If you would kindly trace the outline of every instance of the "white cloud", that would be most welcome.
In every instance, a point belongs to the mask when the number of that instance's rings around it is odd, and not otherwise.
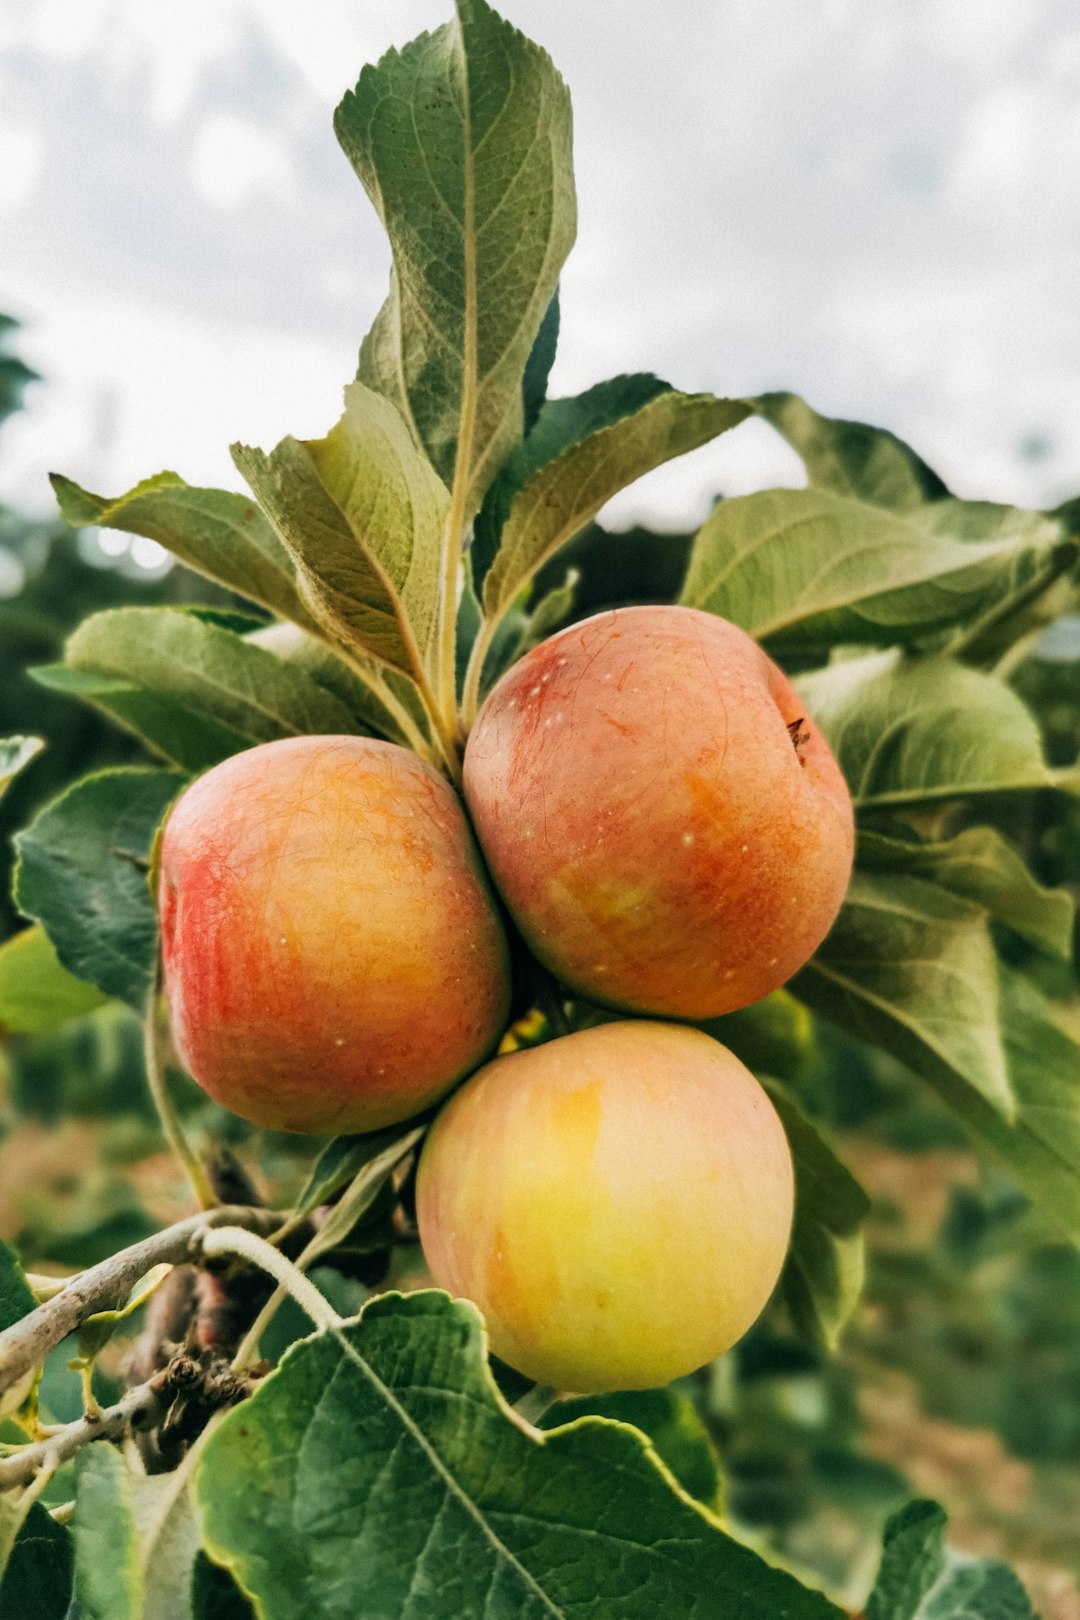
[[[192,149],[191,172],[192,183],[198,197],[216,209],[229,210],[261,196],[288,198],[295,193],[296,177],[292,155],[289,148],[276,133],[234,113],[218,113],[205,118],[196,131]]]
[[[35,194],[42,169],[45,144],[38,132],[26,126],[0,127],[0,214],[25,207]]]

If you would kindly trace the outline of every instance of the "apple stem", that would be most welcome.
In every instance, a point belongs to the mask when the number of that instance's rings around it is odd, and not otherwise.
[[[207,1258],[229,1254],[234,1254],[265,1271],[288,1293],[320,1329],[328,1331],[340,1326],[343,1320],[331,1306],[319,1289],[285,1256],[264,1239],[244,1228],[226,1226],[207,1230],[201,1242],[202,1255]]]
[[[168,1093],[162,1056],[158,1012],[160,984],[160,964],[159,960],[148,1001],[144,1024],[144,1053],[147,1082],[166,1140],[185,1170],[201,1209],[205,1211],[215,1208],[219,1201],[215,1196],[207,1172],[184,1133]]]
[[[527,1422],[535,1427],[538,1422],[557,1400],[559,1392],[553,1387],[538,1383],[524,1393],[514,1405],[514,1411]]]

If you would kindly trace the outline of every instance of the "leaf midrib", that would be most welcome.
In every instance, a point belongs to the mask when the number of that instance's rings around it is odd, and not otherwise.
[[[568,1620],[565,1611],[557,1607],[535,1578],[496,1533],[479,1507],[456,1478],[407,1409],[340,1329],[334,1328],[332,1333],[345,1355],[393,1412],[413,1441],[418,1445],[441,1480],[446,1491],[459,1503],[478,1526],[497,1554],[506,1560],[519,1576],[522,1582],[543,1604],[546,1611],[558,1620]]]

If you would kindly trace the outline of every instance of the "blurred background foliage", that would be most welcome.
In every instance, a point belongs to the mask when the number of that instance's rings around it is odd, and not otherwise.
[[[885,1054],[830,1029],[781,992],[760,1015],[725,1019],[723,1036],[757,1072],[781,1071],[873,1197],[864,1299],[835,1356],[815,1353],[797,1340],[777,1304],[734,1351],[684,1385],[720,1458],[726,1507],[742,1533],[836,1590],[863,1591],[873,1575],[884,1518],[913,1493],[936,1496],[948,1509],[953,1544],[1012,1562],[1047,1620],[1080,1620],[1080,1253],[1048,1232],[1004,1172],[977,1160],[962,1129],[932,1094]],[[130,1012],[113,1003],[42,1034],[0,1033],[0,1231],[33,1270],[59,1272],[91,1263],[188,1211],[186,1185],[163,1145],[143,1081],[140,1029]],[[0,804],[0,941],[22,926],[10,904],[11,834],[76,773],[141,757],[135,741],[81,704],[36,684],[27,669],[58,660],[66,634],[92,610],[132,603],[228,602],[214,587],[131,548],[0,508],[0,735],[36,733],[48,743]],[[575,617],[611,604],[609,562],[617,545],[623,579],[632,558],[636,600],[671,599],[685,570],[689,537],[636,531],[614,537],[593,525],[539,578],[537,597],[577,570]],[[1012,678],[1043,724],[1051,763],[1068,763],[1080,749],[1080,621],[1066,619],[1043,637]],[[424,1282],[422,1259],[392,1200],[377,1203],[317,1281],[342,1310],[354,1311],[389,1262],[393,1281],[407,1287]],[[1046,793],[1017,796],[995,813],[1042,883],[1080,890],[1080,800]],[[313,1158],[310,1140],[254,1132],[174,1075],[186,1117],[224,1148],[241,1146],[268,1202],[293,1198]],[[1071,970],[1013,942],[1071,1027],[1080,1032],[1080,1000]],[[61,1422],[79,1411],[79,1387],[63,1346],[50,1360],[41,1394],[45,1412]],[[16,409],[33,376],[12,351],[14,324],[0,317],[0,418]],[[94,1373],[100,1398],[116,1393],[130,1341],[120,1336]],[[278,1354],[306,1326],[287,1309],[274,1326]],[[46,1499],[61,1502],[71,1491],[61,1475]],[[701,1433],[691,1463],[701,1470]]]

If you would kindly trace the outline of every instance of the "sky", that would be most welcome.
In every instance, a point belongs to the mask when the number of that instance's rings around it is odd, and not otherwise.
[[[910,440],[960,494],[1043,506],[1080,491],[1080,9],[1070,0],[681,0],[502,0],[502,11],[550,51],[573,92],[580,229],[562,284],[563,331],[552,391],[569,394],[622,370],[653,370],[681,388],[739,395],[789,387],[826,413],[882,423]],[[0,308],[23,320],[18,352],[44,376],[0,439],[0,501],[45,513],[52,467],[109,496],[166,467],[196,482],[240,487],[227,446],[322,434],[335,421],[360,341],[384,296],[390,258],[380,224],[332,136],[332,110],[365,61],[448,18],[450,0],[0,0]],[[621,494],[606,518],[680,528],[703,520],[715,495],[802,481],[799,462],[765,425],[753,421]]]

